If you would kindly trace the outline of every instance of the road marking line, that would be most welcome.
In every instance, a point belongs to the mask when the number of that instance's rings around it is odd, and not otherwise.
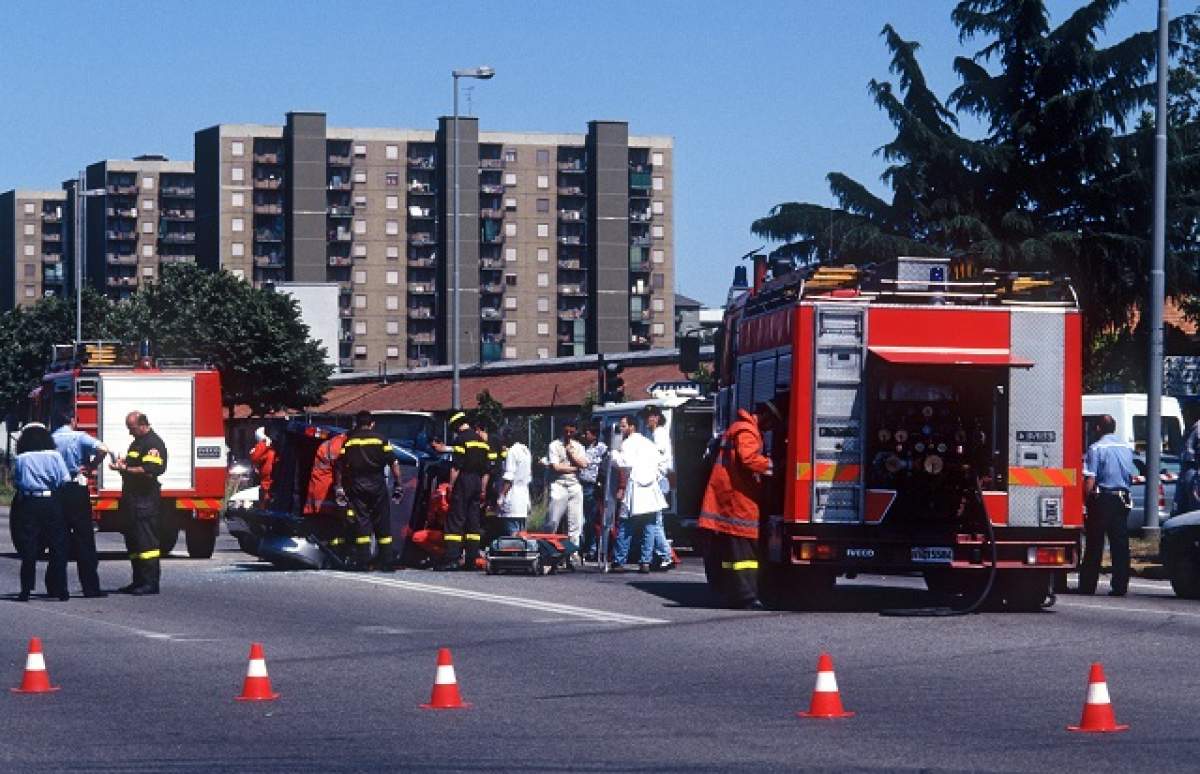
[[[345,580],[476,601],[587,619],[601,622],[637,625],[664,624],[670,621],[663,619],[651,618],[516,597],[395,579],[379,578],[348,573],[325,571],[325,575]]]
[[[121,630],[145,638],[155,640],[180,641],[175,638],[185,637],[185,635],[174,634],[142,629],[96,618],[48,609],[38,606],[21,606],[25,609],[55,616],[87,622]]]
[[[1200,618],[1200,613],[1183,611],[1161,610],[1150,608],[1139,608],[1114,605],[1094,604],[1063,600],[1060,596],[1054,606],[1061,606],[1093,609],[1108,612],[1131,613],[1140,613],[1193,618]]]

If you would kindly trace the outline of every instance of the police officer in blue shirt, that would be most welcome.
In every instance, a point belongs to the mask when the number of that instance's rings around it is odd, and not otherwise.
[[[66,577],[67,550],[65,528],[57,492],[69,477],[65,463],[57,451],[49,431],[41,424],[31,423],[22,428],[13,465],[14,502],[11,515],[17,527],[19,552],[21,556],[19,601],[28,601],[35,585],[37,559],[43,545],[49,546],[49,563],[46,575],[47,592],[50,597],[65,601],[69,599]]]
[[[110,452],[104,444],[76,427],[74,413],[64,412],[59,416],[53,438],[56,448],[64,460],[71,479],[60,488],[59,497],[70,542],[75,549],[78,575],[85,597],[93,598],[106,596],[100,588],[90,494],[88,490],[85,469],[95,467],[98,454],[101,458]]]
[[[1128,529],[1128,515],[1132,505],[1130,490],[1136,470],[1131,449],[1116,434],[1116,422],[1111,415],[1103,415],[1095,426],[1102,436],[1087,449],[1083,468],[1085,496],[1087,508],[1085,523],[1086,548],[1080,569],[1078,593],[1095,594],[1105,538],[1107,534],[1112,561],[1112,575],[1109,596],[1125,596],[1128,587],[1130,571],[1130,555]]]

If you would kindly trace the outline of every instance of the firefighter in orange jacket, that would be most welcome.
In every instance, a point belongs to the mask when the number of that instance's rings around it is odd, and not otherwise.
[[[273,469],[277,456],[270,437],[268,436],[264,427],[258,427],[255,432],[256,443],[249,453],[249,459],[258,475],[260,483],[260,501],[269,501]]]
[[[313,527],[315,535],[340,556],[345,556],[345,535],[349,526],[344,512],[345,508],[337,503],[334,488],[334,467],[346,438],[346,434],[338,434],[324,441],[318,448],[314,457],[303,512],[304,516],[314,518]]]
[[[756,554],[760,511],[758,499],[763,479],[773,474],[772,462],[764,453],[761,427],[779,415],[770,402],[759,405],[754,416],[743,409],[725,433],[704,494],[698,526],[709,531],[709,547],[705,555],[706,570],[711,586],[730,607],[738,609],[761,609],[762,605],[757,598],[756,581],[758,562]]]

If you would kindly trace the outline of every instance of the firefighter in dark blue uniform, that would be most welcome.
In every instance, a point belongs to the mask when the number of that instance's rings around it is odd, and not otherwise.
[[[136,596],[158,594],[160,582],[160,558],[159,527],[161,504],[161,489],[158,479],[165,472],[168,460],[166,445],[153,430],[145,414],[135,411],[126,416],[126,427],[134,438],[125,456],[110,464],[110,468],[121,473],[123,483],[120,503],[125,529],[125,539],[132,567],[132,582],[118,591]]]
[[[453,487],[451,493],[450,511],[444,536],[446,552],[438,570],[458,570],[465,551],[466,557],[465,569],[474,569],[481,539],[482,507],[486,496],[489,473],[494,459],[492,450],[487,440],[487,421],[479,417],[474,424],[474,428],[459,433],[454,440],[452,466]]]
[[[358,569],[366,569],[371,563],[371,538],[374,533],[377,550],[375,569],[387,572],[394,570],[393,540],[385,472],[390,466],[393,479],[392,499],[397,502],[401,496],[399,463],[388,440],[374,429],[375,424],[371,413],[364,411],[356,415],[354,428],[347,436],[341,448],[335,470],[336,491],[343,493],[348,502],[347,515],[354,545],[353,565]]]

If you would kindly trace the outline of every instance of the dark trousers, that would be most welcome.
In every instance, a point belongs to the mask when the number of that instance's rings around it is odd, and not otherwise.
[[[86,487],[74,482],[67,482],[58,491],[70,545],[75,549],[78,578],[84,593],[93,595],[100,592],[100,584],[98,576],[98,562],[90,496]]]
[[[460,471],[451,494],[450,511],[448,515],[444,538],[446,550],[443,562],[449,564],[457,563],[465,550],[468,569],[472,568],[479,553],[479,546],[481,539],[481,509],[482,477],[476,473]]]
[[[159,530],[161,498],[158,490],[147,492],[125,492],[120,501],[125,527],[124,537],[132,568],[132,584],[158,590],[160,581],[160,552]]]
[[[1128,515],[1130,509],[1119,493],[1100,492],[1088,499],[1085,526],[1086,546],[1079,573],[1079,593],[1093,594],[1096,589],[1106,535],[1109,542],[1112,565],[1111,589],[1118,594],[1127,593],[1130,571],[1130,555],[1128,529]]]
[[[36,563],[43,545],[49,546],[49,563],[46,575],[47,592],[53,596],[65,595],[67,587],[66,567],[67,563],[66,530],[58,497],[32,497],[19,495],[14,503],[13,515],[16,519],[21,550],[20,583],[22,593],[32,593],[36,583]]]
[[[357,562],[364,564],[371,560],[371,536],[374,535],[378,549],[377,562],[389,565],[392,561],[392,541],[388,492],[382,483],[378,486],[347,486],[346,492],[349,503],[348,515],[352,515],[351,529],[354,545],[354,555]]]
[[[581,482],[583,493],[583,525],[581,537],[581,553],[586,554],[597,550],[600,525],[602,517],[597,510],[597,498],[598,484],[589,482]]]
[[[705,557],[705,568],[711,589],[729,606],[739,607],[757,599],[757,585],[758,563],[756,556],[756,540],[713,531],[710,536]]]

